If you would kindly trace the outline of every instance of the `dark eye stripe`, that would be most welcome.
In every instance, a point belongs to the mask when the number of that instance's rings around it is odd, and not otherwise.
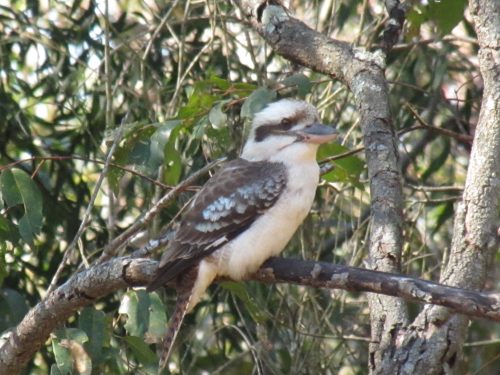
[[[289,130],[292,126],[292,121],[290,119],[286,118],[283,118],[280,123],[279,128],[283,130]]]
[[[255,131],[255,141],[260,142],[268,137],[278,130],[281,131],[286,131],[291,129],[294,124],[298,124],[306,116],[303,112],[299,112],[291,117],[283,118],[279,123],[267,124],[259,126]]]
[[[255,140],[256,142],[260,142],[262,141],[271,135],[272,135],[273,131],[276,127],[276,125],[263,125],[258,127],[255,131]]]

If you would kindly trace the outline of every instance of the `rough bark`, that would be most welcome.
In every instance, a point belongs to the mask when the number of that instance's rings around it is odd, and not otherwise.
[[[403,242],[402,229],[403,218],[402,209],[403,203],[400,171],[398,165],[397,139],[394,132],[389,108],[388,91],[384,75],[385,63],[385,55],[380,51],[372,53],[367,51],[330,38],[310,28],[300,21],[292,17],[287,10],[273,2],[258,0],[238,0],[237,2],[255,30],[268,42],[275,52],[291,61],[339,80],[346,84],[352,92],[359,111],[370,181],[371,203],[371,229],[369,247],[369,267],[375,270],[390,272],[399,272],[401,252]],[[370,346],[371,363],[380,361],[385,351],[390,351],[397,331],[408,323],[407,305],[400,299],[386,296],[370,295],[369,300],[370,307],[372,340]]]
[[[483,287],[488,270],[500,242],[500,49],[500,2],[484,0],[470,0],[470,9],[480,45],[479,63],[484,85],[484,90],[481,109],[471,154],[463,199],[457,206],[449,261],[443,270],[440,281],[446,284],[471,289],[479,289]],[[460,363],[461,352],[466,335],[469,321],[467,317],[453,314],[439,306],[426,306],[411,325],[399,336],[394,338],[394,351],[385,353],[381,361],[376,363],[376,374],[451,374],[456,371]]]
[[[10,334],[7,340],[0,348],[0,374],[17,374],[49,337],[50,333],[60,326],[79,309],[119,290],[130,287],[147,285],[152,278],[158,262],[149,259],[126,257],[120,257],[94,266],[87,270],[75,275],[49,295],[26,315],[22,321]],[[292,283],[319,288],[337,288],[351,291],[381,293],[417,302],[439,304],[452,309],[453,311],[500,322],[500,295],[471,292],[467,290],[443,286],[433,282],[399,275],[321,262],[276,258],[271,259],[250,279],[267,283]]]
[[[0,347],[0,375],[17,374],[49,337],[49,334],[62,324],[75,312],[84,306],[93,303],[98,299],[116,291],[135,284],[129,280],[137,281],[132,269],[128,267],[131,260],[125,260],[118,258],[75,275],[64,284],[53,291],[41,302],[31,309],[9,336],[8,340]]]

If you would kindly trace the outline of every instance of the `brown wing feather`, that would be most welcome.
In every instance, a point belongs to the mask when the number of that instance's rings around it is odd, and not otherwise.
[[[210,254],[249,227],[258,217],[275,203],[285,186],[287,178],[285,166],[280,163],[262,162],[252,162],[242,159],[238,159],[228,163],[206,183],[197,195],[182,218],[179,228],[161,259],[159,267],[152,281],[148,286],[149,291],[157,289],[190,267],[198,263],[200,259]]]

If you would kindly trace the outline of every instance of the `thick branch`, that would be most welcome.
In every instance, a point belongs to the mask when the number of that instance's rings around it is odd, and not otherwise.
[[[492,320],[500,322],[500,293],[480,293],[458,288],[442,285],[431,281],[414,278],[399,274],[382,272],[322,262],[309,261],[281,258],[270,258],[252,278],[254,280],[269,283],[291,283],[319,288],[338,289],[360,292],[369,292],[402,298],[409,301],[445,306],[459,313]]]
[[[498,1],[480,0],[470,0],[470,10],[480,47],[478,59],[484,87],[480,113],[473,144],[462,201],[456,206],[453,236],[448,264],[444,265],[440,282],[473,290],[482,288],[486,279],[488,270],[500,245],[500,182],[500,42],[500,7]],[[403,336],[395,338],[394,350],[388,353],[377,369],[377,374],[449,374],[457,372],[461,364],[460,358],[469,323],[467,317],[459,315],[452,316],[441,307],[428,305],[424,308]]]
[[[354,90],[356,76],[367,70],[370,71],[380,69],[385,64],[383,55],[369,53],[362,49],[354,48],[347,43],[331,39],[324,35],[312,29],[302,22],[290,16],[286,9],[277,5],[267,5],[268,2],[260,0],[237,0],[244,14],[248,19],[253,28],[269,43],[275,52],[287,59],[298,64],[340,80]]]
[[[352,291],[380,293],[399,297],[416,302],[438,304],[450,308],[456,312],[500,322],[500,295],[473,292],[466,290],[444,286],[433,282],[399,275],[327,263],[292,259],[274,258],[266,262],[260,270],[249,279],[269,283],[291,283],[320,288],[341,289]],[[75,275],[32,309],[10,335],[8,339],[0,349],[0,374],[17,374],[49,337],[52,332],[83,306],[95,303],[99,299],[125,288],[145,285],[150,281],[157,266],[157,261],[146,259],[134,259],[130,257],[121,257],[99,264]]]
[[[397,140],[393,128],[389,108],[388,91],[384,75],[385,57],[381,51],[373,53],[330,38],[314,30],[295,18],[276,1],[250,0],[237,0],[244,14],[249,20],[252,26],[278,54],[293,62],[340,80],[348,86],[353,93],[360,116],[370,182],[371,202],[371,227],[369,250],[369,265],[372,269],[390,272],[399,272],[402,245],[403,201],[400,170],[398,164]],[[381,352],[389,349],[396,330],[408,324],[408,316],[405,304],[402,300],[381,296],[369,296],[370,305],[372,334],[372,342],[370,346],[371,357],[377,361],[382,357]]]

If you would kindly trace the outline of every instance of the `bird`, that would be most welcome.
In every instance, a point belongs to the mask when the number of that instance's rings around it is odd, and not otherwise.
[[[147,286],[147,291],[151,292],[165,285],[172,286],[177,290],[177,301],[163,341],[159,367],[160,371],[166,366],[175,340],[184,318],[200,300],[211,283],[219,276],[239,281],[256,272],[267,259],[278,255],[285,247],[299,226],[309,213],[319,181],[320,169],[315,158],[319,145],[334,140],[338,134],[335,128],[321,123],[317,109],[306,101],[286,98],[271,103],[254,115],[250,132],[239,158],[228,162],[212,176],[195,196],[181,217],[179,227],[167,245],[151,281]]]

